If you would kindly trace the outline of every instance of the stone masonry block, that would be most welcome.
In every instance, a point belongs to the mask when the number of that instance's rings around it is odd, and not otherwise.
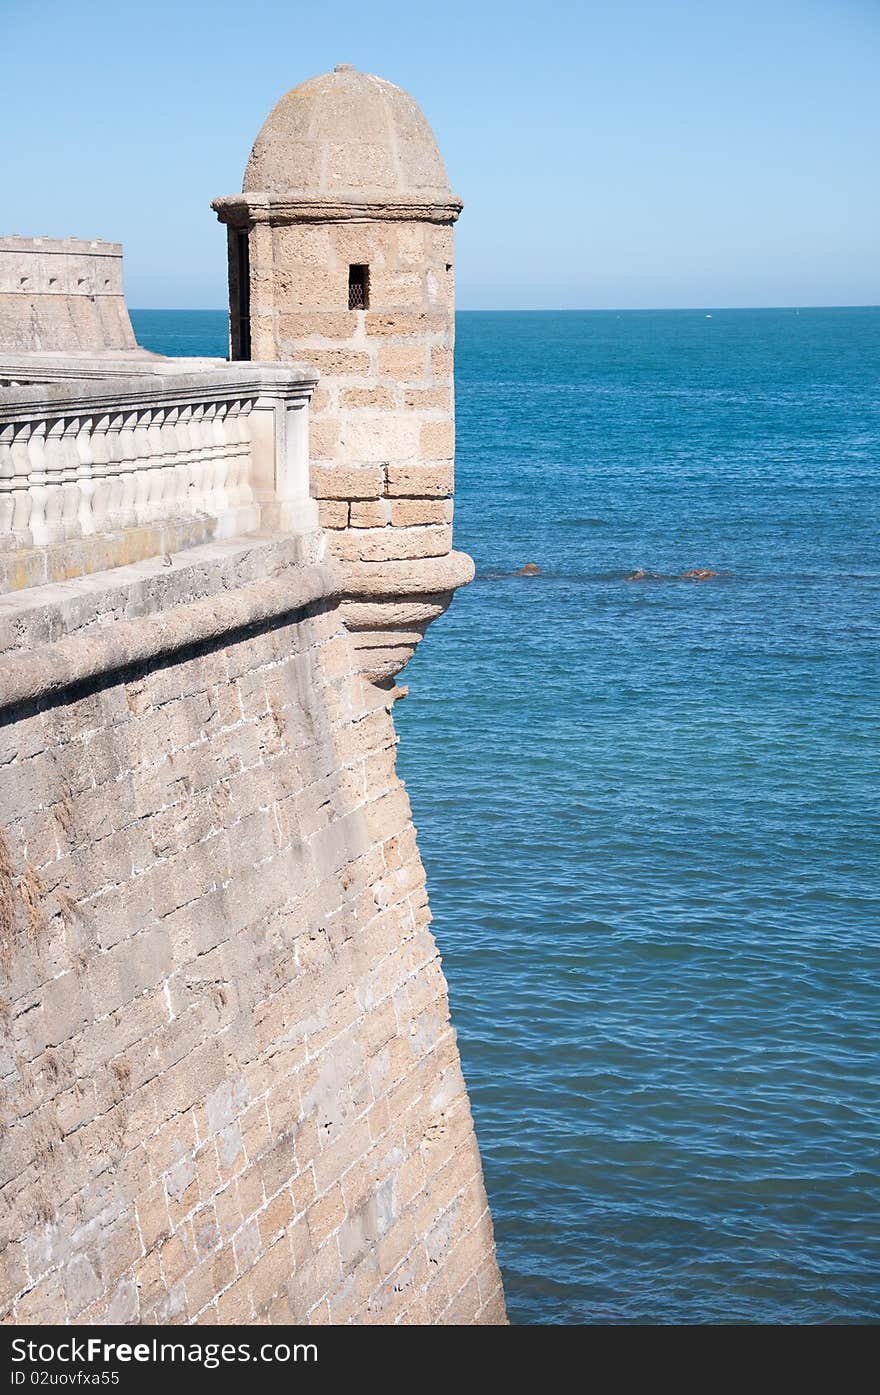
[[[328,466],[321,464],[312,464],[310,474],[312,494],[319,499],[375,499],[382,495],[384,484],[384,474],[382,468],[375,466],[354,467],[350,466]]]
[[[363,528],[369,528],[382,527],[392,520],[390,506],[387,500],[377,499],[365,501],[353,501],[350,507],[350,522],[352,527]]]
[[[354,388],[342,390],[339,395],[339,406],[344,409],[360,409],[369,408],[383,410],[393,410],[396,405],[394,394],[388,387],[371,387],[369,388]]]
[[[319,520],[322,528],[338,529],[347,527],[349,523],[349,506],[346,501],[332,500],[320,500],[319,505]]]
[[[323,419],[312,422],[310,426],[309,439],[310,454],[312,459],[319,460],[327,460],[332,459],[336,456],[340,433],[340,423],[336,420]]]
[[[451,420],[436,422],[428,422],[421,426],[420,447],[422,457],[426,459],[450,459],[454,456],[455,442],[454,422]]]
[[[450,333],[450,319],[444,314],[419,310],[400,310],[393,312],[368,312],[366,316],[366,328],[368,336],[397,337],[405,337],[424,336],[430,334],[445,335]]]
[[[390,377],[399,382],[410,383],[424,382],[426,375],[427,353],[424,344],[382,344],[379,353],[378,369],[380,377]]]
[[[355,314],[346,310],[336,312],[323,310],[309,310],[281,314],[279,318],[279,335],[281,340],[297,344],[307,340],[325,340],[346,341],[352,338],[356,330]]]
[[[395,499],[391,505],[391,523],[398,527],[406,527],[431,524],[444,524],[452,522],[452,501],[448,499],[405,499]]]
[[[435,465],[411,464],[392,464],[387,467],[387,480],[386,493],[392,497],[408,496],[413,497],[436,497],[451,494],[453,490],[454,477],[452,463]]]
[[[362,377],[370,372],[371,358],[367,351],[348,347],[316,348],[310,345],[304,349],[301,357],[316,369],[324,377]]]
[[[355,530],[334,535],[334,547],[337,555],[345,560],[382,561],[444,555],[451,549],[452,529],[447,525],[407,528],[387,528],[372,530]]]
[[[347,459],[353,462],[400,461],[418,457],[420,423],[406,415],[390,412],[373,416],[360,416],[341,422],[340,443]]]
[[[431,372],[434,382],[451,381],[454,367],[453,352],[451,348],[440,345],[433,345],[430,351]]]

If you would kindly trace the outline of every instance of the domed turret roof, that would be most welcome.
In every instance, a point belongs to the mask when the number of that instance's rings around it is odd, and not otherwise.
[[[417,104],[405,91],[382,79],[341,64],[331,73],[309,79],[285,94],[271,111],[257,137],[245,173],[243,190],[246,194],[262,192],[278,196],[382,202],[417,199],[426,203],[449,201],[451,197],[447,174],[433,132]]]

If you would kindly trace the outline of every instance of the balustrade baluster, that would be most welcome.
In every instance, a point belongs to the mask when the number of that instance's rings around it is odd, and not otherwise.
[[[30,463],[28,448],[33,422],[23,422],[16,427],[11,449],[13,464],[13,475],[12,486],[15,497],[13,510],[12,529],[14,536],[21,542],[26,544],[31,542],[30,525],[32,502],[29,487],[29,477]]]
[[[251,414],[254,404],[253,399],[241,402],[238,421],[239,463],[239,486],[240,502],[244,504],[252,504],[254,497],[251,464],[252,438],[252,427]]]
[[[113,413],[108,417],[107,434],[107,467],[106,471],[107,489],[105,516],[105,529],[116,531],[124,526],[122,511],[122,462],[120,432],[123,420],[122,413]]]
[[[122,414],[118,436],[120,460],[120,507],[121,527],[131,527],[135,522],[136,468],[134,433],[137,416],[137,412],[126,412]]]
[[[48,421],[45,439],[44,472],[46,494],[45,499],[45,541],[56,541],[63,538],[63,492],[64,464],[62,452],[63,418]]]
[[[93,474],[94,456],[93,436],[94,418],[82,416],[79,420],[76,438],[76,449],[77,463],[76,476],[78,491],[78,519],[79,529],[83,537],[93,535],[96,530],[93,509],[93,500],[95,485]]]
[[[213,503],[211,469],[209,457],[210,443],[206,437],[204,420],[205,410],[204,403],[194,405],[191,422],[191,434],[195,450],[195,459],[196,485],[199,513],[211,515],[215,512]]]
[[[44,545],[50,541],[47,523],[46,509],[48,500],[47,477],[45,468],[46,456],[45,438],[48,424],[45,419],[32,424],[27,446],[29,491],[31,500],[31,511],[29,525],[33,543],[38,546]]]
[[[179,514],[184,468],[182,464],[177,429],[179,408],[173,407],[162,408],[158,426],[159,448],[158,457],[151,462],[154,477],[150,498],[152,521],[163,521]]]
[[[179,409],[177,436],[184,471],[185,485],[185,494],[182,512],[185,517],[193,517],[198,511],[197,484],[197,472],[194,465],[192,434],[190,425],[192,413],[192,405],[184,404]]]
[[[166,441],[173,442],[173,429],[167,432],[164,438],[162,433],[168,417],[177,409],[168,409],[160,405],[153,409],[150,414],[150,421],[147,431],[149,446],[149,490],[146,502],[146,514],[148,522],[153,523],[163,519],[163,494],[166,482],[163,470],[165,463]],[[174,454],[173,445],[170,451],[172,460]]]
[[[0,428],[0,539],[12,535],[15,498],[13,486],[15,469],[12,451],[12,444],[15,432],[14,424],[10,423]]]
[[[210,425],[214,465],[215,493],[217,511],[224,513],[230,509],[230,500],[228,484],[229,478],[229,465],[226,449],[226,434],[225,425],[226,405],[223,401],[211,405],[211,420]]]
[[[92,478],[94,482],[92,498],[92,509],[95,531],[100,533],[108,529],[108,510],[110,495],[110,487],[108,480],[110,461],[107,435],[110,423],[109,414],[93,417],[92,434]]]
[[[60,441],[60,456],[62,476],[61,492],[62,500],[61,528],[64,539],[80,536],[78,513],[79,508],[77,434],[79,427],[79,418],[67,416],[63,420],[63,429]]]
[[[148,504],[150,489],[150,477],[149,460],[150,446],[149,429],[151,422],[151,413],[148,409],[134,412],[133,448],[135,481],[135,495],[133,507],[133,516],[137,525],[144,525],[148,520]]]

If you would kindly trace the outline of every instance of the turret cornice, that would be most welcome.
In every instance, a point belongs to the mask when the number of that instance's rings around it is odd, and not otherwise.
[[[220,222],[238,228],[246,228],[262,222],[275,225],[353,221],[382,222],[400,222],[413,221],[449,225],[457,220],[463,208],[462,200],[454,196],[442,201],[426,201],[417,196],[398,195],[391,199],[383,197],[320,198],[305,192],[291,191],[283,196],[265,193],[249,193],[216,198],[211,204]]]

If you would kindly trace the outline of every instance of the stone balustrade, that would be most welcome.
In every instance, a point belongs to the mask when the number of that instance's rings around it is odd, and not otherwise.
[[[140,372],[40,382],[41,366],[34,359],[16,364],[0,363],[0,379],[19,384],[0,391],[0,564],[5,561],[5,590],[128,562],[205,541],[255,532],[265,527],[313,527],[317,516],[309,498],[308,404],[315,382],[307,373],[274,365],[208,366],[192,372],[184,360],[148,360]],[[20,554],[37,551],[44,554],[22,567]],[[16,554],[16,567],[9,569],[10,554]]]

